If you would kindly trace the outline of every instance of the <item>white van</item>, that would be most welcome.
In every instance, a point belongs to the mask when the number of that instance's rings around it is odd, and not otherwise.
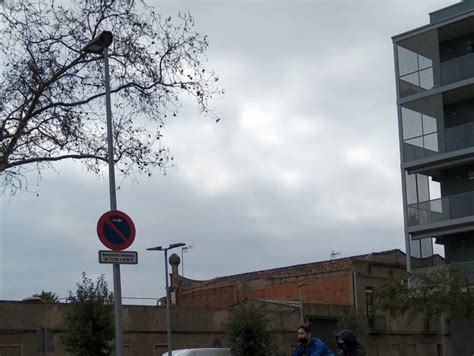
[[[231,356],[231,353],[230,348],[197,348],[195,349],[188,349],[176,350],[172,351],[172,355],[175,356]],[[168,352],[166,352],[161,355],[164,356],[168,356]]]

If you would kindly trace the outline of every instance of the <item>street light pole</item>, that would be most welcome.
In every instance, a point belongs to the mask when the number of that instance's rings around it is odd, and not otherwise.
[[[168,356],[172,356],[171,339],[171,332],[170,311],[170,296],[169,285],[168,264],[168,260],[167,255],[168,249],[164,249],[165,270],[165,274],[166,278],[165,277],[166,303],[166,307],[167,323],[166,321],[167,329],[167,338]]]
[[[175,248],[181,247],[187,245],[184,243],[175,243],[170,245],[166,248],[159,246],[157,247],[147,248],[147,250],[152,251],[164,251],[165,263],[165,274],[166,304],[167,326],[167,340],[168,356],[172,356],[171,335],[171,328],[170,305],[170,290],[168,278],[169,277],[168,272],[168,250]]]
[[[184,255],[183,253],[186,248],[187,247],[182,247],[181,250],[181,258],[182,274],[181,274],[183,278],[184,276]]]
[[[104,58],[105,75],[106,103],[107,130],[108,148],[109,185],[110,197],[110,210],[117,210],[115,177],[114,164],[113,129],[112,122],[111,97],[110,90],[110,77],[108,51],[108,47],[105,47],[103,52]],[[114,299],[115,322],[116,352],[117,356],[124,356],[123,324],[122,317],[122,306],[121,279],[120,264],[116,263],[113,266]]]
[[[105,83],[106,113],[107,135],[108,151],[107,149],[108,159],[109,183],[110,210],[117,210],[116,191],[115,181],[114,162],[113,132],[111,102],[110,77],[108,49],[112,42],[113,36],[111,32],[107,31],[103,31],[100,35],[95,38],[81,50],[85,53],[89,53],[102,54],[104,59]],[[113,268],[114,298],[115,326],[115,352],[116,356],[124,356],[124,351],[122,308],[121,281],[120,268],[120,264],[114,263]]]
[[[299,301],[300,317],[300,321],[302,325],[305,321],[304,319],[303,306],[302,292],[301,289],[302,287],[308,285],[305,283],[300,283],[298,284],[299,290]]]
[[[103,53],[104,58],[105,80],[106,115],[107,125],[108,156],[109,178],[110,204],[111,210],[117,210],[116,193],[115,183],[114,160],[113,133],[111,104],[110,83],[109,59],[108,54],[108,47],[105,47]]]

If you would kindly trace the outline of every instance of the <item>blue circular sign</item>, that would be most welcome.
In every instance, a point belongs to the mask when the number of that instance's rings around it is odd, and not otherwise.
[[[97,233],[100,240],[105,246],[113,250],[123,250],[129,247],[133,243],[135,236],[135,227],[133,222],[127,214],[117,210],[112,210],[107,212],[100,217],[97,226]]]

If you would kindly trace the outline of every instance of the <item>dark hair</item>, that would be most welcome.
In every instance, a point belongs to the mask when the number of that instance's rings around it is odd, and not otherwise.
[[[300,325],[297,330],[302,329],[307,333],[312,333],[312,327],[311,323],[307,323]]]

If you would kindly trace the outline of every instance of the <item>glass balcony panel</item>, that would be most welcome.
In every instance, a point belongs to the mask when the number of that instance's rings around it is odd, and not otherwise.
[[[415,138],[417,139],[408,140],[403,143],[403,152],[404,162],[408,162],[433,156],[438,155],[438,152],[423,147],[423,142],[422,138]]]
[[[431,200],[429,206],[431,211],[441,214],[442,212],[442,198],[438,198],[440,199]]]
[[[424,148],[425,148],[431,151],[438,152],[438,137],[437,133],[432,133],[434,134],[431,134],[424,136]]]
[[[414,52],[405,48],[398,46],[398,52],[399,72],[399,76],[403,76],[409,73],[412,73],[418,70],[418,63],[417,54]]]
[[[431,224],[444,221],[472,216],[474,216],[474,192],[469,192],[461,194],[443,197],[442,198],[408,205],[407,209],[408,217],[408,226],[413,227]]]
[[[398,91],[399,98],[403,98],[409,96],[429,90],[440,85],[439,70],[439,46],[438,29],[433,29],[405,39],[398,42],[395,50],[398,64],[396,70],[399,82]]]
[[[449,152],[474,146],[474,123],[468,123],[470,124],[461,125],[450,128],[445,130],[445,134],[446,152]]]
[[[432,67],[419,72],[419,76],[420,86],[424,89],[428,90],[433,88],[434,84],[433,71]]]
[[[405,140],[423,135],[422,118],[421,113],[402,107],[402,117],[403,137]]]
[[[404,81],[405,80],[400,80],[400,97],[404,97],[416,94],[425,91],[425,90],[420,87],[416,84],[417,85]]]
[[[406,140],[405,143],[418,147],[423,148],[423,136],[415,138],[414,139]]]
[[[435,257],[434,258],[433,243],[433,239],[430,237],[426,238],[413,240],[410,239],[410,252],[412,267],[415,268],[429,267],[434,265],[434,261]]]
[[[401,80],[418,87],[420,86],[420,82],[419,73],[417,72],[403,76],[400,77]],[[421,90],[417,90],[417,92],[419,91]]]
[[[433,66],[433,61],[430,59],[426,57],[420,55],[419,58],[419,69],[421,70],[429,68]]]
[[[407,204],[411,205],[412,204],[416,203],[419,201],[417,191],[416,183],[417,179],[416,178],[417,174],[409,174],[405,171],[406,182],[406,186]]]
[[[428,134],[437,132],[437,122],[436,118],[431,117],[427,115],[423,115],[423,130],[424,134]]]
[[[440,133],[434,133],[405,140],[403,144],[403,154],[404,162],[408,162],[433,156],[441,153],[445,153],[472,147],[474,147],[474,123],[467,123],[469,124],[460,125],[447,129]],[[439,145],[439,134],[444,134],[444,151]],[[419,129],[415,120],[407,130],[416,131]]]
[[[472,53],[461,57],[455,58],[445,62],[441,63],[440,67],[441,73],[441,84],[444,85],[465,79],[469,78],[474,77],[474,53]]]
[[[418,197],[417,202],[424,201],[428,201],[430,200],[429,181],[429,176],[420,174],[417,174],[417,191]]]

